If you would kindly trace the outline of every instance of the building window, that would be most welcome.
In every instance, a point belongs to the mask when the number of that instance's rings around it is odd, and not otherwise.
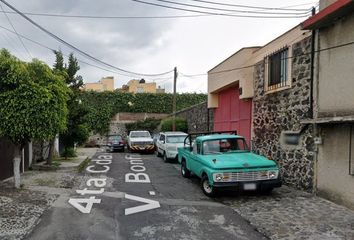
[[[142,87],[137,87],[137,93],[144,93],[144,88]]]
[[[268,69],[267,67],[268,72],[267,91],[269,91],[274,90],[280,88],[288,86],[289,64],[289,59],[288,55],[289,49],[285,48],[267,57]]]

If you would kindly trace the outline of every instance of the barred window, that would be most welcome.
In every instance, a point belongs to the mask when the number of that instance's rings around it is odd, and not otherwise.
[[[288,72],[288,48],[285,48],[273,54],[268,57],[268,83],[267,90],[272,90],[283,87],[287,86]]]

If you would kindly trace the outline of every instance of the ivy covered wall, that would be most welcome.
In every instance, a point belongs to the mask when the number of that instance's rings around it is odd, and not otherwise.
[[[167,93],[151,94],[153,93],[139,93],[135,94],[131,93],[113,92],[98,92],[90,91],[88,92],[84,91],[80,93],[79,99],[83,105],[87,106],[89,113],[87,119],[87,121],[94,132],[103,134],[108,132],[111,119],[114,115],[121,112],[142,113],[163,113],[168,114],[172,113],[173,94]],[[193,93],[189,94],[177,94],[176,106],[178,111],[192,106],[207,101],[207,94],[197,94]]]

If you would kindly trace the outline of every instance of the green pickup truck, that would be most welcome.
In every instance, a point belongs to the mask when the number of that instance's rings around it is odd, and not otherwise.
[[[178,148],[178,160],[181,165],[181,173],[184,178],[189,178],[192,173],[201,179],[201,187],[204,194],[210,197],[214,196],[217,190],[223,188],[228,188],[242,190],[254,190],[269,194],[275,187],[281,187],[281,180],[278,167],[275,162],[264,157],[251,152],[248,147],[245,140],[242,136],[238,136],[236,131],[228,132],[223,132],[201,133],[189,134],[184,141],[184,147]]]

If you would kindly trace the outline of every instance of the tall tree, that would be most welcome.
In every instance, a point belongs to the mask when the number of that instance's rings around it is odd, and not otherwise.
[[[77,73],[80,69],[77,58],[76,57],[75,58],[73,53],[70,53],[68,60],[68,65],[66,69],[68,75],[67,79],[67,83],[73,90],[77,90],[81,87],[83,86],[83,80],[81,76],[79,75],[77,75]]]
[[[14,155],[14,163],[15,187],[20,187],[20,172],[19,167],[22,155],[21,153],[23,148],[26,143],[34,139],[40,140],[53,138],[59,132],[64,130],[66,126],[66,121],[68,113],[66,103],[68,96],[68,89],[65,85],[62,78],[54,74],[48,66],[37,60],[33,60],[33,62],[28,64],[21,61],[14,57],[7,50],[0,50],[0,135],[8,138],[17,146]]]
[[[81,144],[85,142],[89,135],[89,126],[87,120],[88,108],[84,105],[80,103],[82,102],[79,96],[79,90],[83,85],[83,81],[82,76],[76,74],[81,69],[76,58],[73,53],[70,53],[68,60],[67,68],[65,66],[65,77],[67,86],[71,87],[72,93],[68,102],[69,116],[68,120],[67,131],[60,134],[60,138],[63,144],[65,149],[64,153],[68,153],[68,149],[74,147],[75,143]]]
[[[65,68],[63,55],[61,51],[62,50],[57,50],[59,51],[54,51],[54,53],[56,57],[55,64],[54,62],[53,69],[54,69],[58,71],[64,71]]]

